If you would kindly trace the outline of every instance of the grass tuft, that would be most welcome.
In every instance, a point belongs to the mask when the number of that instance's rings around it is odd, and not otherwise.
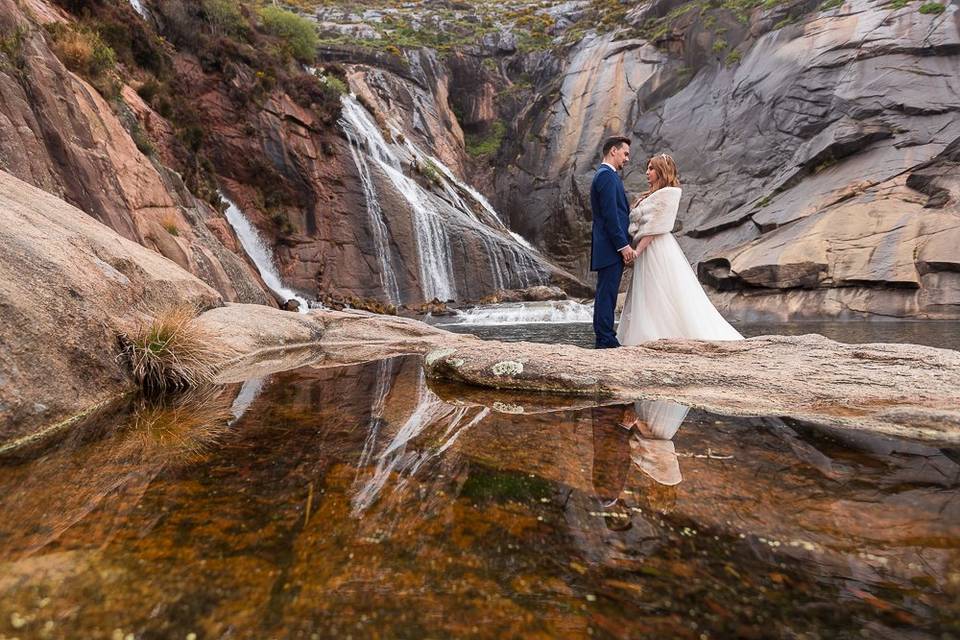
[[[136,382],[148,392],[162,393],[192,388],[212,380],[219,362],[232,355],[213,345],[211,338],[196,323],[197,309],[189,305],[178,305],[161,310],[150,324],[141,326],[131,335],[120,335],[121,358],[126,361]]]

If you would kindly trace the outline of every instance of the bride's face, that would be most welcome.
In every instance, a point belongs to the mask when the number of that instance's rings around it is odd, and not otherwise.
[[[652,163],[648,163],[646,172],[646,176],[652,189],[658,187],[658,181],[659,183],[658,175],[655,169],[653,168]]]

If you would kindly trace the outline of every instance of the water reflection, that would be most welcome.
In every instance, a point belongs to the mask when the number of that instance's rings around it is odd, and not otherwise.
[[[582,399],[469,391],[428,385],[416,359],[399,359],[349,367],[299,370],[220,389],[171,409],[122,405],[47,445],[0,459],[0,636],[110,638],[117,629],[138,638],[196,637],[584,637],[939,637],[955,633],[960,601],[960,471],[956,451],[926,444],[769,418],[731,419],[660,401],[584,409]]]

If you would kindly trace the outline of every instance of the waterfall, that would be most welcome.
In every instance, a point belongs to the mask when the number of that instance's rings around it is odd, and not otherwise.
[[[451,170],[436,158],[422,151],[407,138],[400,144],[387,142],[375,120],[353,96],[343,96],[340,125],[346,133],[363,186],[375,242],[382,284],[387,295],[399,297],[389,249],[389,234],[371,169],[376,168],[407,203],[412,213],[423,298],[456,299],[457,295],[451,240],[457,241],[459,232],[465,230],[476,236],[487,255],[493,286],[498,289],[524,287],[544,282],[547,278],[546,270],[535,256],[535,250],[508,230],[488,201],[473,188],[457,179]],[[416,166],[438,186],[438,192],[429,191],[404,173],[403,166]]]
[[[129,0],[132,7],[141,17],[145,19],[148,17],[148,13],[146,9],[141,0]]]
[[[291,289],[284,286],[275,265],[272,251],[259,233],[242,212],[236,204],[220,192],[220,198],[228,205],[225,215],[229,223],[233,228],[245,252],[254,263],[266,285],[280,298],[284,301],[291,299],[297,300],[300,304],[299,311],[305,314],[309,309],[309,304],[306,299]]]
[[[374,238],[374,248],[380,269],[380,281],[389,302],[394,303],[400,303],[399,290],[390,254],[388,231],[385,218],[371,177],[369,165],[366,160],[366,156],[360,149],[360,134],[348,120],[342,120],[341,125],[347,136],[350,146],[351,153],[359,172],[363,189]]]

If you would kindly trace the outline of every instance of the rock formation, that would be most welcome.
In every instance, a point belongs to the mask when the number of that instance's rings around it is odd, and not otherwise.
[[[843,345],[818,336],[757,338],[729,343],[661,341],[622,350],[615,360],[608,353],[571,346],[483,341],[472,336],[450,333],[414,320],[368,313],[315,310],[301,315],[262,305],[228,303],[214,290],[171,261],[124,238],[72,206],[5,173],[0,173],[0,310],[6,329],[0,336],[0,415],[4,445],[44,431],[134,388],[132,380],[119,361],[118,337],[150,322],[161,307],[183,302],[205,310],[195,322],[221,360],[211,363],[219,372],[217,382],[235,382],[305,365],[322,366],[353,364],[403,354],[425,354],[427,372],[434,377],[501,389],[546,390],[589,396],[599,403],[645,397],[665,398],[724,413],[789,416],[847,428],[851,427],[948,440],[957,439],[960,425],[960,353],[912,345]]]
[[[111,106],[90,83],[66,69],[51,49],[44,25],[64,24],[69,18],[58,8],[39,1],[29,13],[12,0],[1,0],[0,5],[0,32],[10,44],[0,67],[0,168],[73,204],[128,239],[152,249],[203,279],[229,300],[267,304],[272,303],[252,266],[236,251],[235,242],[219,212],[190,193],[178,174],[138,147],[133,132],[144,135],[136,116],[144,118],[146,127],[162,126],[162,119],[150,110],[130,87],[124,87]],[[148,149],[143,139],[139,146]]]
[[[74,207],[6,173],[0,171],[0,316],[3,326],[0,336],[0,440],[5,441],[37,432],[133,388],[118,358],[117,334],[133,331],[139,323],[149,322],[158,309],[178,301],[206,309],[223,303],[220,294],[163,256],[126,239]]]

